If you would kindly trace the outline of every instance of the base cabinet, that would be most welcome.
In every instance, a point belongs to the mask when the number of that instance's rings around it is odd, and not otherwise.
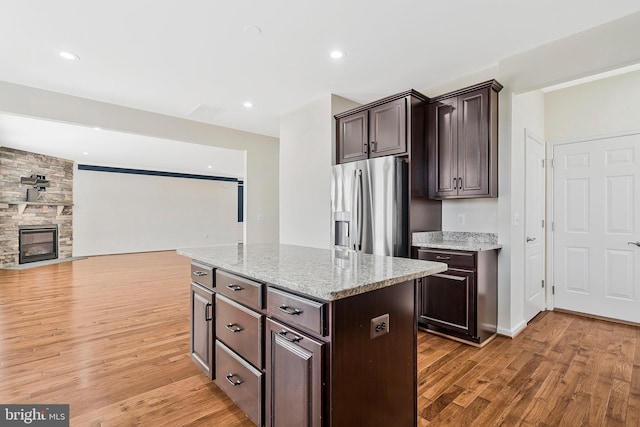
[[[268,318],[266,338],[267,355],[266,360],[267,367],[266,390],[266,426],[317,427],[322,426],[323,390],[322,366],[325,364],[323,350],[326,344],[305,335]]]
[[[248,416],[255,424],[259,426],[263,425],[262,411],[263,391],[263,372],[258,370],[246,361],[231,349],[226,346],[219,341],[216,341],[216,383]]]
[[[423,278],[418,281],[418,311],[417,320],[420,327],[476,344],[482,344],[497,333],[497,251],[460,251],[419,248],[414,248],[414,258],[448,263],[449,267],[447,271]]]
[[[191,294],[190,298],[191,310],[191,320],[190,353],[191,357],[198,367],[211,379],[215,379],[214,358],[213,345],[215,341],[214,312],[214,292],[211,290],[191,282]]]
[[[410,281],[333,301],[323,301],[214,268],[211,290],[192,282],[192,345],[191,354],[194,360],[228,397],[236,403],[257,426],[280,427],[336,427],[358,425],[391,425],[399,427],[415,427],[417,420],[417,341],[414,282]]]

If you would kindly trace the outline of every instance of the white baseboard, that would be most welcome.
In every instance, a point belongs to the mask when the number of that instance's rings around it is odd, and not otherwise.
[[[524,320],[512,328],[510,329],[499,327],[497,329],[497,333],[500,335],[506,336],[512,338],[513,338],[523,330],[527,325],[527,324]]]

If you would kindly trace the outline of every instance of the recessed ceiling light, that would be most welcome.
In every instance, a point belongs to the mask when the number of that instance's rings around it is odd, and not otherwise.
[[[86,152],[81,153],[86,156],[90,154],[89,153],[85,151]]]
[[[253,103],[248,101],[247,101],[243,103],[243,106],[246,108],[251,108],[253,107]]]
[[[208,169],[212,169],[212,165],[208,165],[207,167]]]
[[[244,27],[244,31],[249,35],[256,37],[260,35],[262,31],[263,30],[259,27],[254,25],[248,25]]]
[[[92,129],[99,131],[101,131],[103,129],[99,127],[95,127]]]
[[[58,54],[64,59],[76,61],[80,59],[79,56],[73,53],[66,51],[62,51]]]
[[[331,58],[336,59],[340,59],[344,57],[345,55],[346,54],[342,51],[339,50],[335,50],[330,53]]]

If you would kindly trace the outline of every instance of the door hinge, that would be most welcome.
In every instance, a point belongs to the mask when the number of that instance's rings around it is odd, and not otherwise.
[[[551,162],[551,168],[554,168],[555,164],[554,165],[554,160],[552,157]]]
[[[555,295],[555,286],[552,286],[552,295]]]
[[[552,221],[551,226],[552,231],[555,231],[555,225],[554,221]]]
[[[542,288],[544,288],[545,282],[544,280],[541,281],[542,285]]]
[[[541,161],[541,167],[544,168],[545,166],[545,161],[543,158]]]
[[[545,220],[541,220],[541,227],[544,228],[545,226]]]

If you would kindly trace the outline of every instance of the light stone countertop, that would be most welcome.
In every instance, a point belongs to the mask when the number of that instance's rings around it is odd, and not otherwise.
[[[447,270],[447,265],[442,263],[402,258],[379,256],[361,253],[289,245],[267,244],[240,244],[178,249],[177,253],[218,268],[299,293],[327,301],[340,299],[441,272]]]
[[[434,232],[421,232],[412,234],[412,246],[437,249],[463,250],[468,251],[483,251],[499,249],[503,246],[498,243],[498,235],[494,233],[460,232],[439,231]]]

